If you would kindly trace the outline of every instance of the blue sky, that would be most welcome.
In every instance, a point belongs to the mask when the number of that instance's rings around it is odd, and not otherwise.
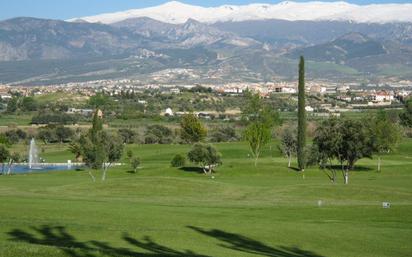
[[[93,15],[102,13],[120,11],[135,8],[140,8],[158,5],[169,1],[166,0],[0,0],[0,20],[21,16],[26,16],[43,18],[64,19]],[[190,4],[206,6],[216,6],[226,4],[234,4],[263,3],[276,3],[282,1],[276,0],[182,0],[180,1]],[[382,3],[411,3],[412,0],[346,0],[349,2],[359,4]]]

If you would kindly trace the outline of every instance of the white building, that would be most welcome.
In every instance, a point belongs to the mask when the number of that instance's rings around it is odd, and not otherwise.
[[[165,112],[165,116],[174,116],[173,110],[171,108],[167,108]]]
[[[314,108],[310,106],[306,106],[305,109],[307,112],[314,112]]]
[[[390,101],[394,100],[394,96],[388,92],[384,91],[379,91],[381,92],[378,92],[372,96],[374,101],[379,102],[392,102]]]
[[[322,94],[326,93],[326,89],[327,91],[326,87],[321,86],[317,85],[315,85],[310,88],[310,93],[321,94]]]

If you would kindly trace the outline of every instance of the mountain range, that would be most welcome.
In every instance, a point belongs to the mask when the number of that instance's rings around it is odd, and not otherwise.
[[[175,1],[172,1],[162,5],[148,8],[130,10],[123,12],[111,13],[71,19],[70,21],[81,20],[94,23],[98,22],[102,23],[109,24],[132,18],[143,17],[147,17],[167,23],[176,24],[180,24],[185,22],[189,19],[194,19],[201,22],[212,24],[218,22],[234,22],[256,20],[278,19],[292,21],[304,20],[309,21],[348,21],[368,23],[407,22],[412,22],[412,18],[410,14],[412,11],[412,4],[382,4],[360,5],[351,4],[344,2],[298,2],[286,1],[275,4],[253,4],[240,6],[230,5],[225,5],[217,7],[208,7],[194,6]]]
[[[0,83],[21,84],[48,84],[92,80],[129,78],[139,80],[143,83],[199,83],[260,82],[295,78],[297,58],[303,54],[308,61],[308,78],[339,80],[392,78],[399,79],[412,79],[412,28],[412,15],[404,15],[405,10],[412,11],[411,4],[400,4],[357,6],[341,2],[328,3],[316,2],[301,3],[285,2],[275,5],[226,6],[211,8],[196,7],[175,2],[171,2],[161,6],[112,14],[78,18],[67,21],[21,17],[0,22]],[[354,17],[358,8],[365,10],[374,10],[363,14],[364,22]],[[351,10],[352,18],[345,18],[343,9]],[[279,9],[288,10],[288,17],[279,15],[283,13]],[[386,14],[377,20],[375,13]],[[346,8],[334,10],[338,5]]]

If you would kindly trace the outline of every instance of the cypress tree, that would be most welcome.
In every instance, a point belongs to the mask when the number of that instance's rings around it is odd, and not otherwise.
[[[301,56],[299,66],[299,73],[298,96],[298,134],[297,151],[297,155],[298,167],[300,171],[304,172],[305,166],[305,155],[306,133],[306,124],[305,101],[305,69],[304,58],[305,57]]]
[[[90,131],[91,138],[93,142],[94,144],[97,140],[97,136],[98,132],[103,130],[103,125],[102,112],[100,109],[96,109],[94,115],[93,113],[92,127],[90,130]]]

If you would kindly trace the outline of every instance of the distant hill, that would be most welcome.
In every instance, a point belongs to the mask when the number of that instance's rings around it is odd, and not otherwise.
[[[356,58],[361,58],[370,56],[383,55],[388,53],[382,43],[371,39],[359,33],[350,33],[344,35],[333,41],[328,43],[307,47],[295,49],[290,53],[286,55],[293,58],[297,58],[302,55],[307,59],[317,61],[325,61],[343,64],[348,60]]]
[[[0,61],[38,60],[45,59],[69,59],[89,57],[94,57],[130,53],[144,43],[144,38],[138,35],[134,35],[106,25],[87,23],[72,23],[61,21],[30,18],[17,18],[0,22]]]

